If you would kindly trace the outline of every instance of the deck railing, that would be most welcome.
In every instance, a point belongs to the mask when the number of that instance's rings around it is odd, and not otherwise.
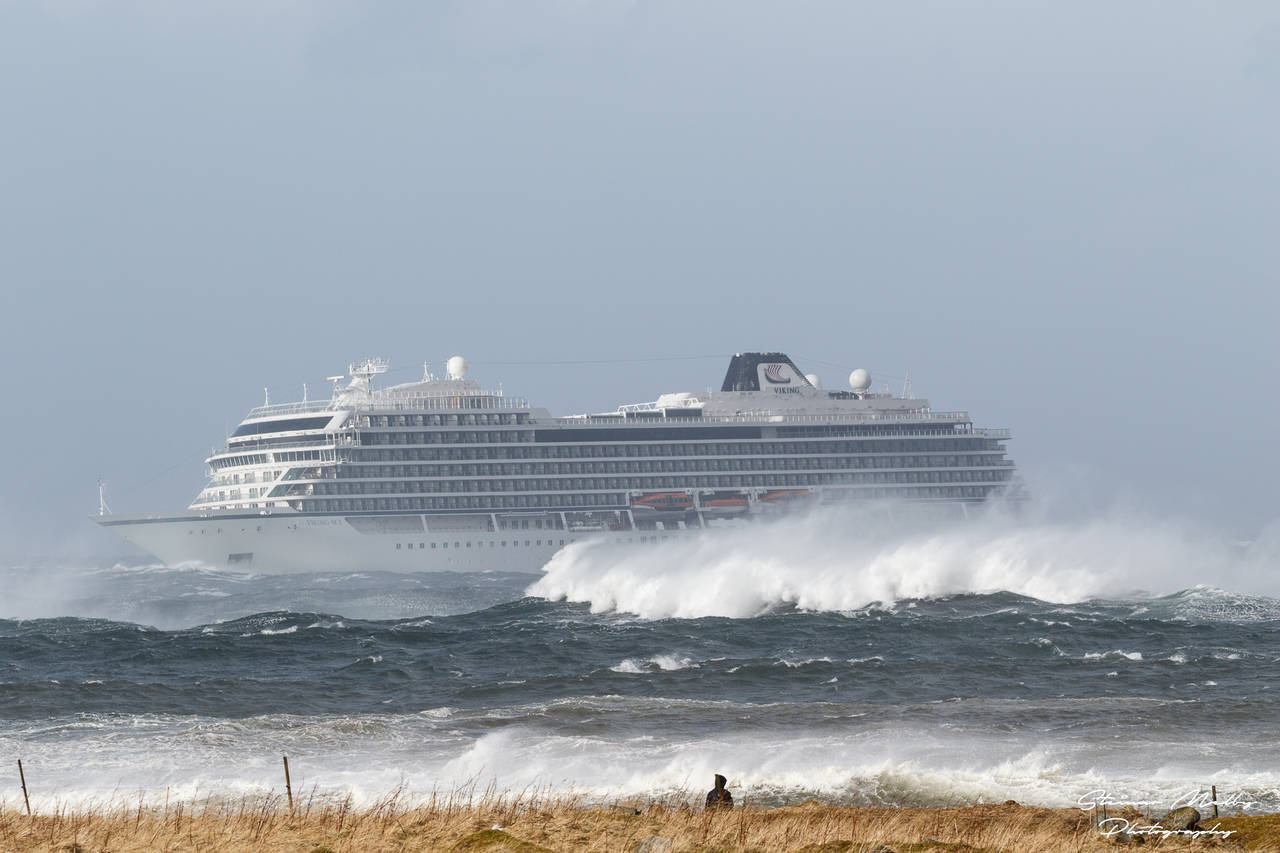
[[[953,423],[967,423],[970,419],[967,411],[938,412],[922,409],[904,413],[857,412],[810,415],[779,414],[774,412],[744,413],[733,415],[704,415],[699,417],[645,418],[622,419],[618,417],[606,422],[610,425],[620,424],[642,426],[660,422],[689,424],[694,425],[702,423],[733,423],[775,425],[787,425],[793,423],[836,425],[850,423],[918,423],[925,421],[941,421]],[[548,422],[560,425],[587,427],[599,426],[611,413],[601,415],[553,418]]]
[[[391,413],[402,412],[449,411],[526,410],[530,408],[528,402],[523,398],[502,397],[501,392],[480,391],[463,395],[411,396],[384,398],[375,396],[350,403],[336,400],[312,401],[265,405],[251,409],[245,420],[289,414],[357,409],[362,412]]]

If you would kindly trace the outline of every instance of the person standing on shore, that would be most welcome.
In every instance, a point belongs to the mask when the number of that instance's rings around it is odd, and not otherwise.
[[[725,786],[728,780],[723,775],[715,774],[715,787],[706,796],[706,809],[711,810],[723,808],[730,809],[734,806],[731,792]]]

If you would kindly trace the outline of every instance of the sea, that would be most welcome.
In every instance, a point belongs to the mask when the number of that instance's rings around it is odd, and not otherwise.
[[[941,523],[926,529],[863,515],[814,514],[798,519],[683,535],[665,543],[631,547],[579,541],[558,553],[540,573],[400,574],[371,570],[280,575],[159,566],[137,558],[9,559],[0,576],[0,798],[7,809],[21,804],[16,761],[21,758],[33,808],[283,793],[286,754],[295,796],[337,797],[368,805],[386,796],[539,792],[589,802],[700,797],[721,772],[739,802],[935,806],[1007,801],[1061,807],[1138,802],[1153,810],[1216,793],[1226,812],[1280,811],[1280,561],[1276,526],[1241,541],[1176,521],[1107,516],[1047,521],[1005,516]]]

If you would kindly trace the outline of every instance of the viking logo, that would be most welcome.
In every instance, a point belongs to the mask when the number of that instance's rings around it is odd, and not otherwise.
[[[783,375],[783,370],[786,365],[780,364],[770,364],[763,367],[763,375],[767,382],[771,384],[790,384],[792,381],[792,377]]]

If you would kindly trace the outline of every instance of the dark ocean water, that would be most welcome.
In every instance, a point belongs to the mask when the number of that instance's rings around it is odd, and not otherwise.
[[[397,575],[370,573],[276,577],[153,568],[20,566],[1,571],[8,591],[3,610],[40,618],[0,619],[0,755],[22,757],[38,803],[163,792],[196,795],[279,789],[279,755],[289,753],[297,786],[372,798],[401,783],[416,793],[467,785],[541,786],[599,797],[703,789],[714,772],[724,772],[741,795],[771,803],[811,797],[840,802],[930,804],[1000,800],[1066,805],[1096,789],[1131,799],[1168,798],[1213,784],[1257,803],[1252,808],[1280,810],[1280,601],[1202,586],[1170,594],[1057,604],[1010,592],[943,594],[827,610],[796,607],[808,591],[759,592],[766,604],[747,615],[633,615],[615,608],[529,596],[529,575]],[[689,612],[689,597],[704,594],[693,581],[678,589],[670,610]],[[644,579],[630,577],[614,597],[640,594]],[[0,776],[0,796],[13,803],[14,785]],[[704,611],[724,612],[724,596],[705,602]]]

